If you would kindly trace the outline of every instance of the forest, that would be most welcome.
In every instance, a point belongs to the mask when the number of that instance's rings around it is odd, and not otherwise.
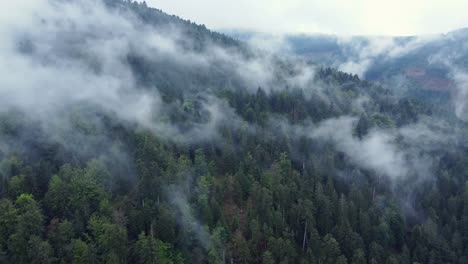
[[[0,263],[269,263],[365,264],[468,263],[468,126],[457,110],[460,102],[437,104],[395,94],[392,90],[335,69],[255,47],[141,3],[118,0],[41,0],[32,14],[25,10],[23,22],[14,26],[0,24],[0,56],[5,59],[0,68],[5,74],[0,83]]]

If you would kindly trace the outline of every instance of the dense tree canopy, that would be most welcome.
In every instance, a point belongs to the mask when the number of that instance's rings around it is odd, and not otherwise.
[[[382,164],[367,163],[346,153],[348,146],[308,134],[325,122],[349,115],[354,120],[349,140],[362,147],[376,136],[375,131],[404,131],[409,126],[423,122],[444,119],[457,133],[466,134],[466,124],[456,119],[447,107],[437,107],[412,99],[395,97],[390,91],[351,75],[328,68],[317,68],[312,85],[320,92],[310,94],[308,89],[284,86],[280,89],[265,87],[245,87],[220,69],[211,75],[205,72],[187,72],[179,77],[170,72],[183,69],[170,64],[165,67],[130,53],[125,59],[136,75],[140,84],[154,83],[162,97],[165,108],[163,121],[174,125],[181,131],[192,131],[213,119],[215,114],[206,110],[205,101],[215,98],[233,110],[236,119],[225,120],[198,132],[205,136],[192,140],[183,138],[185,134],[169,137],[124,121],[94,105],[70,106],[69,120],[71,128],[65,144],[50,138],[46,128],[38,125],[25,114],[14,109],[0,114],[0,136],[7,147],[0,146],[0,263],[357,263],[468,263],[468,175],[466,142],[459,138],[456,147],[445,144],[438,148],[407,141],[404,136],[395,138],[397,146],[417,149],[415,156],[425,158],[428,154],[436,158],[431,177],[421,166],[405,173],[408,177],[388,177],[378,170]],[[236,50],[244,56],[253,56],[243,44],[205,28],[162,13],[143,4],[106,0],[111,7],[131,10],[143,21],[157,28],[165,24],[174,24],[184,29],[190,38],[185,48],[199,51],[210,48],[212,43]],[[284,80],[294,73],[293,61],[278,59],[276,67]]]

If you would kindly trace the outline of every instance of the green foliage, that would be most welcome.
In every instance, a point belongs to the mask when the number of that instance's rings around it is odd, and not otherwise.
[[[170,245],[154,238],[151,236],[147,236],[143,233],[138,236],[138,241],[136,242],[136,246],[135,250],[138,263],[145,264],[159,263],[164,264],[175,264],[181,261],[179,256],[174,256],[171,250]]]
[[[0,243],[2,251],[6,249],[7,243],[10,236],[14,233],[18,215],[17,214],[17,210],[11,201],[3,198],[0,202]]]
[[[89,222],[88,228],[94,245],[102,262],[111,263],[126,263],[128,255],[128,237],[127,230],[115,224],[110,223],[106,220],[100,217],[92,216]]]
[[[155,132],[118,119],[115,115],[87,105],[82,107],[93,113],[91,119],[78,110],[69,117],[77,133],[93,143],[86,142],[58,144],[34,123],[12,114],[0,114],[0,137],[11,144],[12,151],[0,151],[0,262],[15,263],[333,263],[468,263],[468,165],[466,142],[459,138],[456,145],[429,153],[417,152],[417,156],[434,155],[438,163],[433,166],[435,178],[427,182],[391,184],[377,172],[363,169],[333,144],[307,137],[312,131],[297,131],[310,124],[348,115],[355,119],[352,138],[360,143],[373,131],[399,129],[424,117],[436,117],[429,107],[413,100],[395,98],[389,91],[361,80],[356,76],[325,68],[317,69],[313,86],[320,86],[320,94],[307,94],[317,87],[274,89],[267,87],[245,87],[226,69],[217,65],[207,75],[194,69],[167,68],[133,54],[125,57],[141,87],[157,87],[158,91],[144,90],[163,94],[162,114],[154,114],[158,120],[173,125],[174,131],[194,131],[202,135],[203,140],[162,136]],[[130,9],[145,22],[156,27],[173,23],[183,27],[190,38],[181,42],[185,49],[209,52],[210,42],[225,45],[247,56],[241,44],[224,36],[134,2],[106,0],[111,5]],[[214,117],[203,106],[206,94],[227,104],[241,120],[210,123]],[[288,78],[294,66],[277,58],[278,79]],[[465,123],[449,123],[461,131],[468,131]],[[370,99],[361,107],[356,107],[356,98]],[[93,150],[83,154],[73,150],[85,148],[81,143]],[[279,128],[287,123],[294,128],[286,132]],[[174,195],[185,196],[174,204]],[[207,122],[211,133],[202,129]],[[217,87],[211,92],[205,85]],[[397,138],[398,147],[406,147]],[[25,143],[21,134],[29,136]]]
[[[74,239],[72,242],[72,263],[81,264],[91,263],[95,263],[97,262],[94,250],[94,248],[85,242],[80,239]]]

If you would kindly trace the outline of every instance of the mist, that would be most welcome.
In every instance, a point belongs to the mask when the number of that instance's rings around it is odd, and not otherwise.
[[[444,65],[455,85],[451,106],[425,104],[400,91],[409,84],[402,74],[378,81],[384,86],[364,80],[375,67],[403,58],[434,44],[435,36],[401,38],[383,37],[340,37],[335,39],[340,51],[339,60],[332,56],[328,65],[338,70],[320,66],[321,61],[295,53],[286,36],[257,35],[245,42],[234,40],[187,21],[173,22],[158,10],[150,10],[163,17],[158,21],[150,19],[145,4],[105,1],[22,0],[14,4],[0,4],[10,11],[0,11],[0,69],[4,74],[0,81],[0,130],[4,135],[0,140],[0,157],[26,156],[28,160],[42,160],[41,153],[51,153],[51,160],[78,163],[93,160],[102,161],[132,183],[121,188],[129,191],[129,207],[138,228],[147,228],[132,210],[141,204],[144,217],[154,217],[153,212],[146,212],[145,201],[157,197],[149,206],[160,207],[160,198],[169,205],[177,220],[176,227],[195,240],[188,247],[199,245],[206,253],[217,247],[221,252],[232,250],[223,237],[212,242],[216,228],[219,235],[228,229],[243,243],[243,233],[255,236],[249,226],[257,224],[259,233],[279,233],[271,240],[252,243],[256,247],[272,244],[285,233],[290,232],[291,241],[302,240],[302,253],[313,230],[319,230],[303,212],[308,209],[313,216],[321,201],[311,189],[333,178],[345,196],[357,174],[386,198],[397,201],[407,215],[419,215],[422,222],[430,215],[414,207],[421,186],[436,184],[441,173],[450,173],[440,165],[466,146],[465,127],[468,92],[468,73],[460,62],[464,58],[455,54],[447,57],[447,49],[422,60],[431,65]],[[269,219],[248,219],[258,206],[250,195],[256,189],[263,191],[261,206],[273,208]],[[211,213],[204,218],[195,198],[198,188],[191,185],[202,177],[207,181],[204,200]],[[209,157],[200,176],[184,170],[187,175],[180,176],[179,166],[195,166],[199,149]],[[287,194],[293,204],[307,200],[295,215],[283,216],[289,208],[281,208],[279,199]],[[284,156],[291,160],[294,172],[274,174]],[[326,182],[330,197],[339,197],[331,182]],[[341,164],[334,167],[324,162],[322,170],[313,167],[324,160]],[[315,186],[301,186],[309,175]],[[376,209],[388,209],[372,197]],[[325,228],[318,237],[336,232]],[[143,188],[149,197],[140,197],[139,188]],[[222,211],[228,211],[236,221],[230,219]],[[117,200],[115,207],[128,202]],[[118,199],[125,195],[111,193]],[[213,220],[210,227],[206,219]]]

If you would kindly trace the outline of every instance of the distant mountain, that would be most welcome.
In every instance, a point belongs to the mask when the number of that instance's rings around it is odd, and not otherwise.
[[[351,73],[355,73],[364,79],[377,82],[392,89],[398,93],[402,93],[417,98],[424,98],[433,102],[447,102],[453,94],[457,80],[455,74],[459,71],[468,72],[468,47],[465,43],[468,39],[468,29],[461,29],[446,34],[423,36],[397,37],[378,37],[356,36],[342,37],[330,35],[287,35],[283,37],[283,44],[288,47],[290,52],[312,61]],[[238,39],[246,41],[265,34],[237,31],[226,31],[226,33]]]

